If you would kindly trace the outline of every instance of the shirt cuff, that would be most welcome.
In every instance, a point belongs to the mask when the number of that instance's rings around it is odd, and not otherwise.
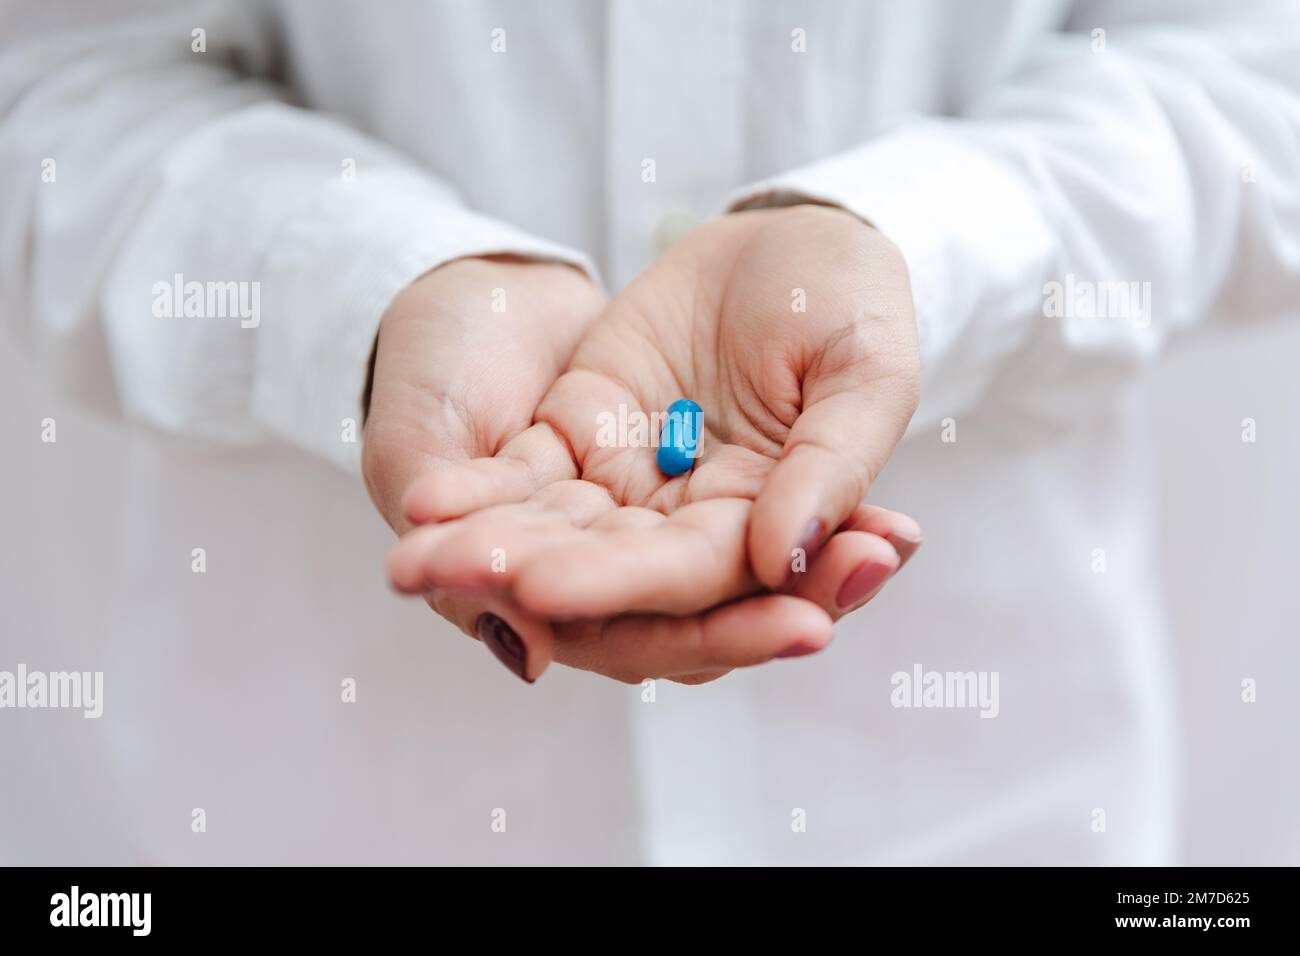
[[[899,247],[910,272],[925,383],[923,398],[913,425],[918,428],[972,404],[986,386],[995,362],[1025,342],[1031,327],[1024,317],[1042,314],[1042,283],[1049,272],[1055,246],[1052,229],[1025,174],[998,153],[997,143],[984,136],[977,145],[966,138],[960,121],[919,123],[887,134],[860,147],[751,185],[730,196],[728,207],[731,211],[814,202],[841,207],[870,223]]]
[[[276,435],[356,472],[360,465],[361,401],[370,354],[382,315],[396,295],[419,276],[444,263],[468,256],[506,254],[573,265],[599,283],[597,271],[587,256],[462,207],[446,190],[412,172],[389,170],[327,185],[317,205],[283,225],[271,245],[261,271],[263,320],[257,331],[252,413]]]

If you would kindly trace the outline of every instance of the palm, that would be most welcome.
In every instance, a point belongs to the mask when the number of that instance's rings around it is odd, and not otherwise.
[[[688,503],[723,498],[753,498],[778,458],[798,407],[798,382],[781,355],[770,349],[776,341],[762,316],[729,296],[730,288],[754,288],[744,246],[763,223],[762,217],[731,217],[694,232],[617,296],[580,344],[567,371],[550,390],[538,409],[537,420],[549,424],[573,450],[583,479],[607,488],[617,504],[643,506],[668,514]],[[693,398],[704,410],[703,454],[692,471],[671,480],[659,471],[654,454],[643,447],[603,447],[597,425],[602,415],[644,419],[664,412],[675,399]]]
[[[805,404],[816,400],[817,371],[834,371],[840,351],[858,347],[853,289],[826,289],[824,261],[806,262],[790,250],[820,248],[806,236],[788,236],[790,221],[768,213],[726,217],[694,232],[619,294],[581,341],[567,370],[541,399],[532,425],[491,457],[435,468],[408,495],[408,508],[419,521],[464,517],[420,530],[409,550],[429,584],[448,591],[507,590],[529,613],[590,618],[629,611],[694,612],[759,589],[746,544],[753,503],[787,450],[787,442]],[[660,413],[682,396],[692,398],[705,409],[702,457],[690,473],[671,479],[659,472],[652,447],[600,441],[602,419],[629,420]],[[817,309],[793,310],[798,288],[816,283],[823,293]],[[815,216],[796,222],[795,229],[823,230],[825,223]],[[789,562],[789,548],[779,542],[779,560]]]

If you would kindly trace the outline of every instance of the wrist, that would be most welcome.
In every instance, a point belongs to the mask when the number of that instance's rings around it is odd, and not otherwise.
[[[549,316],[567,322],[592,319],[604,305],[605,295],[583,267],[563,260],[540,259],[509,253],[457,257],[428,270],[399,291],[382,314],[368,359],[361,399],[363,424],[368,419],[381,340],[387,330],[401,324],[438,322],[439,326],[455,328],[458,323],[481,324],[486,312],[495,320],[545,322]]]

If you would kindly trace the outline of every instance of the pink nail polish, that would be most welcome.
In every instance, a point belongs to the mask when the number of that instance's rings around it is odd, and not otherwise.
[[[818,645],[808,641],[800,640],[774,656],[779,659],[802,657],[813,654],[823,649],[825,645]]]
[[[850,607],[858,603],[883,584],[894,570],[891,565],[871,561],[862,563],[845,581],[838,592],[836,603],[841,609]]]

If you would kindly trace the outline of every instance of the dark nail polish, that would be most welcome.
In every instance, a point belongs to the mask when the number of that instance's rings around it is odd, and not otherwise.
[[[517,676],[529,683],[534,683],[526,676],[527,648],[519,636],[503,618],[486,611],[477,620],[475,629],[479,638],[499,661]]]

